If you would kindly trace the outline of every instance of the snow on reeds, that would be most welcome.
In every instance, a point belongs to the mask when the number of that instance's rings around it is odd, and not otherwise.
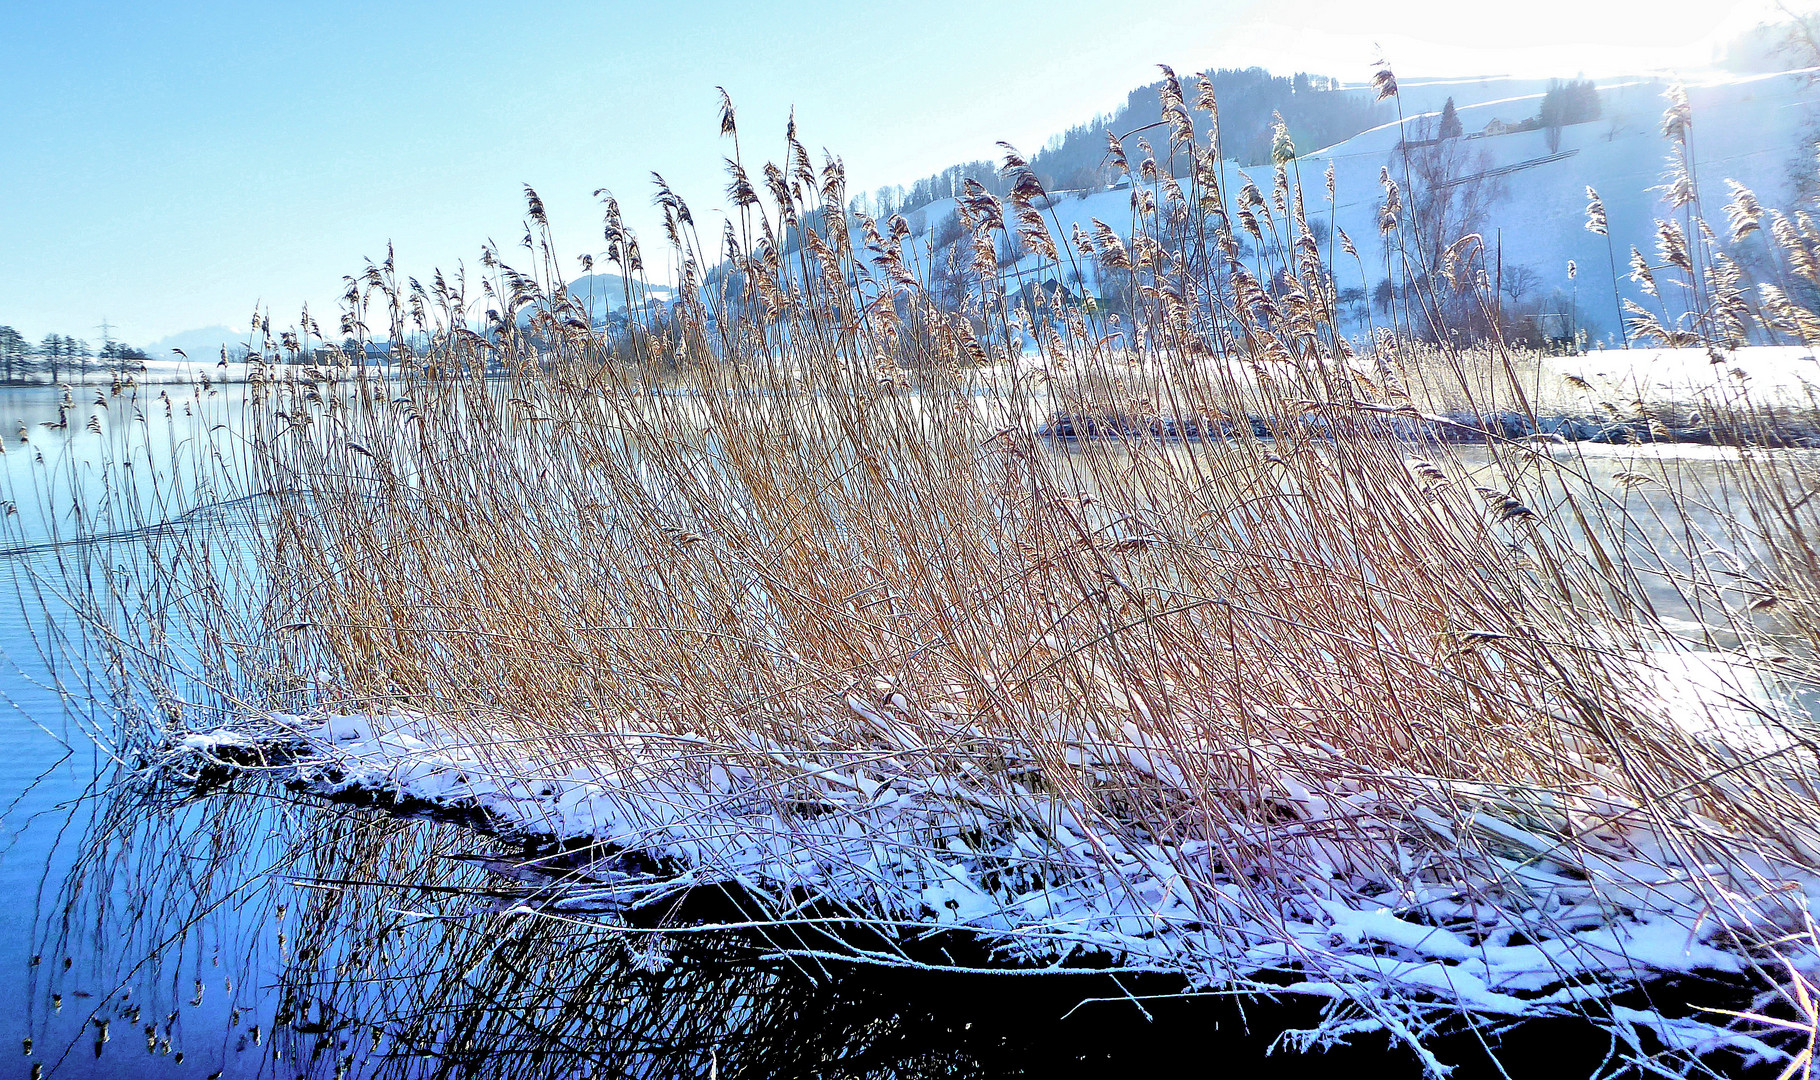
[[[1006,199],[976,188],[960,201],[975,288],[959,306],[938,302],[906,226],[847,212],[839,161],[816,167],[792,128],[781,165],[731,163],[734,216],[708,246],[683,200],[659,184],[681,301],[620,334],[593,330],[564,289],[540,200],[529,194],[528,270],[489,249],[481,283],[402,278],[390,259],[349,280],[344,332],[396,342],[384,371],[322,351],[300,377],[257,380],[219,488],[262,493],[257,590],[201,599],[173,583],[210,580],[208,541],[157,539],[162,591],[88,586],[99,645],[122,703],[154,701],[140,743],[247,761],[236,727],[276,723],[317,747],[296,773],[323,791],[357,787],[483,809],[501,831],[598,841],[647,855],[655,869],[590,885],[577,903],[648,901],[699,885],[737,883],[768,919],[843,918],[903,942],[932,927],[970,927],[1018,962],[1104,961],[1183,974],[1195,986],[1279,987],[1332,1000],[1313,1042],[1382,1029],[1413,1045],[1457,1018],[1586,1014],[1671,1070],[1717,1048],[1783,1058],[1773,1024],[1637,1006],[1627,991],[1671,973],[1731,978],[1797,1010],[1820,961],[1807,915],[1820,854],[1813,733],[1790,694],[1810,681],[1820,582],[1812,457],[1750,448],[1730,460],[1717,496],[1642,465],[1613,492],[1574,454],[1494,439],[1471,468],[1455,447],[1403,438],[1398,419],[1434,406],[1410,368],[1474,410],[1532,412],[1539,365],[1421,332],[1454,311],[1486,307],[1482,244],[1421,239],[1423,194],[1386,170],[1383,228],[1411,288],[1364,356],[1336,330],[1336,276],[1357,272],[1314,241],[1291,159],[1270,192],[1224,187],[1219,154],[1170,75],[1157,142],[1111,146],[1135,180],[1131,221],[1054,237],[1033,175],[1008,151]],[[1755,287],[1709,232],[1683,228],[1669,259],[1689,306],[1635,314],[1632,336],[1724,350],[1755,341],[1806,341],[1814,322],[1791,285]],[[1094,262],[1137,299],[1115,316],[1059,304],[1049,319],[1007,305],[995,246],[1003,232],[1060,263]],[[1073,401],[1173,417],[1262,418],[1219,440],[1088,439],[1063,448],[1036,434],[1050,410]],[[1777,241],[1800,280],[1816,281],[1811,224],[1777,217]],[[635,283],[646,257],[605,198],[606,257]],[[1680,624],[1748,646],[1721,663],[1688,662]],[[1719,372],[1714,409],[1742,426],[1759,415],[1747,386]],[[188,605],[181,633],[144,616],[167,594]],[[1675,513],[1712,497],[1724,504],[1698,531]],[[912,964],[912,951],[852,946],[863,960]],[[1237,234],[1279,239],[1241,259]]]

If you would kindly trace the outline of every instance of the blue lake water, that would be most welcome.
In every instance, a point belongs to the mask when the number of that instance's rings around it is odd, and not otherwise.
[[[45,642],[82,640],[58,587],[77,526],[93,527],[106,490],[125,532],[136,523],[188,517],[232,545],[232,517],[201,518],[185,471],[211,427],[231,423],[241,390],[145,387],[97,405],[94,387],[73,391],[74,409],[52,387],[0,388],[0,1077],[869,1076],[1107,1075],[1166,1066],[1193,1074],[1269,1068],[1274,1074],[1388,1068],[1392,1075],[1418,1075],[1411,1055],[1387,1051],[1381,1039],[1321,1057],[1264,1056],[1283,1026],[1312,1023],[1311,1007],[1175,998],[1176,985],[1160,978],[956,974],[825,965],[777,956],[777,942],[679,927],[506,913],[542,884],[534,877],[489,869],[527,853],[457,825],[329,804],[288,791],[277,777],[168,777],[113,759],[91,735],[112,730],[104,700],[107,672],[46,665]],[[1590,1069],[1607,1042],[1585,1026],[1557,1026],[1506,1050],[1506,1061],[1580,1061]],[[129,478],[104,466],[123,438],[143,438],[173,469],[142,468]],[[1485,1071],[1475,1035],[1446,1043],[1443,1058]],[[87,522],[52,507],[47,490],[90,500]],[[132,543],[98,563],[131,562]]]
[[[909,975],[857,969],[837,973],[766,957],[766,943],[723,936],[655,933],[496,914],[520,883],[479,868],[472,857],[513,855],[464,828],[298,797],[270,779],[237,780],[212,792],[138,777],[90,735],[112,732],[94,672],[47,665],[44,642],[81,640],[58,589],[79,526],[97,527],[94,506],[119,475],[120,439],[136,438],[153,447],[125,496],[147,522],[183,518],[199,501],[186,496],[181,465],[161,471],[144,466],[171,454],[181,460],[211,425],[229,423],[242,391],[148,386],[96,405],[94,388],[77,388],[72,409],[55,387],[0,388],[0,1075],[135,1076],[1021,1075],[1102,1066],[1136,1048],[1109,1037],[1054,1039],[1113,1011],[1114,1029],[1145,1014],[1130,1004],[1087,1003],[1081,998],[1123,996],[1131,981]],[[101,564],[132,561],[130,535]],[[68,508],[89,499],[83,523]]]

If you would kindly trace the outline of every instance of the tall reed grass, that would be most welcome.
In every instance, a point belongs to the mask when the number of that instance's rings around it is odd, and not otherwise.
[[[1159,146],[1110,142],[1110,159],[1134,177],[1131,222],[1061,237],[1034,174],[1007,148],[1005,199],[974,186],[959,203],[975,286],[958,308],[938,301],[909,225],[848,212],[841,162],[815,164],[792,125],[779,163],[748,171],[728,102],[730,221],[706,244],[684,200],[657,184],[680,301],[620,336],[591,327],[531,191],[523,269],[489,249],[478,282],[405,277],[391,257],[348,280],[343,332],[390,342],[384,369],[325,345],[313,324],[269,338],[242,415],[200,457],[213,496],[259,495],[244,587],[223,588],[223,542],[200,531],[156,532],[131,589],[74,553],[59,584],[83,598],[89,652],[132,727],[115,745],[219,754],[230,743],[192,738],[221,717],[359,714],[371,722],[346,738],[389,759],[324,756],[317,783],[379,783],[487,809],[503,829],[575,833],[585,791],[593,838],[657,860],[644,896],[736,880],[767,918],[827,917],[911,938],[931,925],[973,927],[1017,963],[1098,957],[1215,986],[1291,988],[1332,1002],[1312,1042],[1382,1028],[1415,1047],[1460,1018],[1583,1014],[1623,1035],[1638,1057],[1677,1070],[1723,1044],[1775,1058],[1775,1029],[1623,1003],[1658,976],[1692,970],[1752,984],[1762,1016],[1804,1008],[1817,957],[1806,910],[1820,849],[1812,726],[1785,706],[1814,681],[1820,585],[1813,456],[1752,445],[1719,456],[1717,488],[1688,486],[1674,457],[1638,456],[1615,489],[1580,452],[1498,437],[1469,452],[1408,430],[1436,402],[1534,415],[1538,367],[1493,341],[1471,353],[1426,330],[1465,305],[1492,314],[1476,237],[1431,239],[1402,179],[1385,172],[1382,234],[1412,287],[1366,349],[1338,330],[1338,281],[1368,274],[1349,236],[1322,249],[1297,172],[1286,157],[1269,192],[1223,170],[1207,90],[1192,100],[1167,72]],[[1664,121],[1676,167],[1656,283],[1676,275],[1685,309],[1633,310],[1632,337],[1727,351],[1750,341],[1811,341],[1819,324],[1788,282],[1820,283],[1813,223],[1735,203],[1728,229],[1698,221],[1684,98]],[[997,240],[1009,232],[1029,251],[1124,278],[1138,302],[1122,316],[1066,308],[1040,321],[1009,305]],[[1059,446],[1037,433],[1053,409],[1110,400],[1169,416],[1238,420],[1221,440],[1102,439]],[[1787,282],[1751,282],[1724,242],[1768,220]],[[606,195],[603,241],[636,311],[645,256]],[[1718,377],[1706,410],[1741,429],[1773,420],[1742,380]],[[1727,659],[1686,672],[1690,625]],[[914,951],[866,947],[849,958],[922,965]],[[415,754],[449,773],[434,782],[398,764]]]

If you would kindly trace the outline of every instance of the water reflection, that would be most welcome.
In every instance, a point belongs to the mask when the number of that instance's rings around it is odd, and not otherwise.
[[[524,849],[464,827],[298,797],[269,776],[175,781],[155,775],[136,777],[102,796],[67,880],[47,891],[29,988],[31,1059],[60,1074],[330,1077],[894,1077],[1063,1075],[1177,1060],[1325,1076],[1351,1064],[1416,1076],[1415,1062],[1371,1039],[1335,1054],[1263,1058],[1276,1031],[1315,1021],[1312,1005],[1166,997],[1179,989],[1164,979],[1087,973],[982,975],[877,969],[780,955],[782,942],[730,931],[690,931],[692,900],[621,921],[532,911],[554,883],[499,868],[523,865]],[[1607,1048],[1581,1025],[1547,1040],[1551,1057],[1585,1050],[1589,1067]],[[1470,1067],[1490,1067],[1471,1034],[1446,1047]]]

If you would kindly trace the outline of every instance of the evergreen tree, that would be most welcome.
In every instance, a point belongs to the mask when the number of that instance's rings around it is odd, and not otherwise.
[[[1462,136],[1464,132],[1463,125],[1458,116],[1453,98],[1449,96],[1446,100],[1440,121],[1438,136],[1443,139],[1456,138]]]

